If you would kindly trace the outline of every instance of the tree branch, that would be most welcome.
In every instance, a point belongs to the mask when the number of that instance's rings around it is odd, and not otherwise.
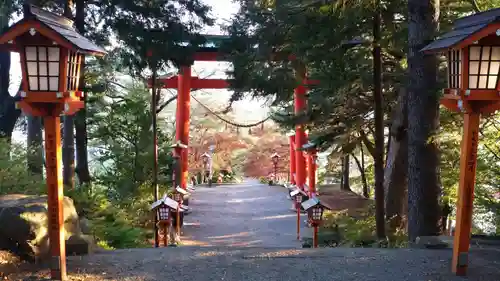
[[[362,141],[365,145],[367,149],[372,157],[375,157],[375,150],[374,145],[367,137],[366,133],[362,130],[360,130],[360,136]]]
[[[156,114],[158,114],[166,107],[172,102],[176,100],[178,95],[177,94],[175,95],[174,96],[170,98],[161,105],[160,105],[156,111]]]
[[[478,0],[472,0],[470,1],[473,8],[476,13],[477,13],[481,12],[481,10],[477,1]]]

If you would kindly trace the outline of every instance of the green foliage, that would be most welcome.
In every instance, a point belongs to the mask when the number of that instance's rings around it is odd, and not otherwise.
[[[259,182],[263,184],[268,184],[269,182],[269,178],[265,176],[261,176],[260,178],[259,176]]]
[[[369,210],[367,213],[361,214],[357,217],[350,216],[346,210],[335,212],[326,211],[324,215],[324,222],[320,231],[337,233],[338,245],[342,245],[352,247],[368,247],[379,246],[376,235],[376,230],[375,217],[373,214],[373,210]],[[389,239],[388,247],[403,247],[407,246],[407,237],[405,231],[399,228]]]
[[[99,245],[101,245],[105,248],[130,248],[142,246],[146,246],[149,236],[143,225],[142,228],[138,223],[141,219],[141,213],[137,214],[135,206],[120,205],[113,202],[108,199],[104,190],[95,188],[92,191],[84,186],[80,188],[66,191],[66,195],[73,199],[79,216],[87,218],[90,222],[90,228]]]
[[[8,144],[2,139],[0,139],[0,195],[12,193],[33,194],[40,194],[45,192],[45,183],[39,175],[34,175],[27,171],[27,157],[26,148],[17,143]]]
[[[151,127],[151,112],[148,98],[150,93],[139,85],[132,84],[127,92],[120,91],[111,89],[100,97],[94,104],[93,110],[96,112],[90,120],[89,136],[91,140],[90,145],[94,148],[90,151],[95,159],[96,170],[95,175],[96,183],[107,187],[109,196],[119,201],[139,197],[140,187],[145,185],[152,178],[153,164],[153,143]],[[158,141],[159,185],[171,185],[171,180],[173,159],[170,150],[171,136],[163,130],[158,130]],[[159,118],[159,127],[163,126],[163,121]]]

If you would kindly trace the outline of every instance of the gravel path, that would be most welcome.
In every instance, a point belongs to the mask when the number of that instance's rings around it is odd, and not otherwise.
[[[192,201],[193,213],[187,217],[184,241],[207,247],[185,246],[174,248],[160,248],[134,249],[111,251],[83,257],[68,257],[68,271],[71,280],[100,281],[108,280],[127,281],[160,281],[171,280],[208,281],[212,280],[245,281],[283,280],[326,281],[433,281],[449,280],[500,281],[500,249],[491,248],[473,249],[470,255],[469,276],[465,278],[453,276],[450,272],[451,250],[333,248],[313,249],[299,249],[294,233],[295,217],[290,210],[291,204],[286,198],[284,189],[250,183],[237,186],[218,187],[213,189],[203,188],[197,189]],[[8,280],[43,280],[40,276],[48,276],[48,270],[41,270],[34,273],[26,273],[9,276]]]
[[[185,223],[182,240],[185,245],[212,246],[245,246],[297,248],[302,244],[296,239],[296,213],[291,210],[292,202],[286,199],[287,193],[284,188],[276,186],[271,187],[260,184],[256,181],[248,181],[242,184],[221,186],[211,188],[203,187],[197,188],[189,202],[193,212],[185,218]],[[301,234],[309,233],[311,231],[303,226]]]

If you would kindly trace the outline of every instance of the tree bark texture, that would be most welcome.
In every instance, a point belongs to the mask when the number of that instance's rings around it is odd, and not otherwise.
[[[342,190],[351,191],[350,186],[349,178],[350,176],[350,158],[348,154],[346,155],[345,155],[343,160],[342,177],[343,178],[342,183]]]
[[[382,58],[380,42],[381,40],[381,27],[382,23],[381,18],[381,1],[377,0],[373,21],[373,83],[374,111],[374,121],[375,125],[374,142],[375,146],[374,153],[375,192],[376,226],[376,233],[379,240],[386,240],[385,225],[384,186],[383,188],[384,172],[384,123],[382,83]]]
[[[74,124],[74,117],[65,115],[63,122],[63,146],[62,150],[63,170],[63,182],[65,186],[70,188],[74,188],[74,173],[75,169],[74,165],[75,155],[75,148],[74,141],[75,143]]]
[[[86,116],[86,95],[84,95],[85,105],[81,110],[77,112],[74,122],[75,130],[75,138],[77,159],[76,164],[76,173],[79,179],[80,184],[89,184],[91,181],[91,177],[89,169],[88,152],[87,141],[88,143]],[[76,10],[75,21],[75,27],[81,34],[85,33],[85,0],[76,0],[75,5]],[[81,74],[80,81],[80,89],[85,89],[85,83],[84,75],[85,71],[85,61],[83,58],[80,73]]]
[[[363,195],[365,198],[369,198],[368,187],[366,176],[364,169],[364,163],[360,162],[360,160],[355,156],[357,155],[353,154],[352,155],[358,167],[359,172],[360,172],[362,183],[362,189]],[[364,156],[362,152],[362,154],[362,159]]]
[[[409,80],[407,97],[408,115],[408,224],[409,241],[413,242],[418,236],[430,236],[439,234],[440,209],[439,204],[440,189],[438,173],[438,146],[434,138],[439,126],[439,99],[437,77],[437,59],[435,54],[425,54],[419,51],[434,39],[439,27],[438,23],[439,15],[439,0],[408,0],[409,17],[408,34],[408,42],[409,46],[408,57]]]
[[[10,143],[13,131],[14,131],[15,125],[21,113],[21,111],[15,108],[15,99],[11,96],[9,92],[10,80],[10,71],[11,61],[10,52],[6,51],[4,52],[0,52],[0,140],[4,140],[8,143]],[[8,21],[5,21],[0,28],[2,30],[8,26]]]
[[[38,175],[41,177],[43,176],[44,161],[43,154],[42,121],[41,117],[27,116],[27,160],[28,170],[31,174]]]
[[[407,117],[406,94],[406,90],[401,90],[399,94],[397,106],[392,117],[392,127],[390,128],[391,136],[389,140],[390,142],[384,174],[385,205],[386,211],[386,219],[389,223],[392,232],[402,225],[403,220],[407,213],[407,180],[408,164],[407,160],[408,154],[407,125]]]

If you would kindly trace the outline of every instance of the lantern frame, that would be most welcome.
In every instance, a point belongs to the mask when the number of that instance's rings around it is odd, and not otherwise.
[[[441,100],[441,104],[450,110],[456,112],[468,112],[479,111],[483,114],[490,114],[500,109],[500,9],[495,9],[461,18],[454,22],[453,30],[441,36],[421,50],[427,53],[442,53],[446,55],[448,85]]]
[[[16,103],[16,107],[33,116],[46,116],[57,112],[72,115],[84,106],[83,100],[84,94],[79,90],[80,68],[84,55],[102,56],[106,54],[105,50],[91,42],[86,38],[79,34],[73,26],[73,21],[30,4],[24,6],[24,17],[0,35],[0,44],[3,48],[13,52],[18,52],[20,56],[22,74],[21,91],[19,92],[20,100]],[[56,104],[48,110],[47,104]]]
[[[171,210],[167,205],[163,204],[157,208],[158,217],[160,222],[169,221],[171,216],[170,214]]]

